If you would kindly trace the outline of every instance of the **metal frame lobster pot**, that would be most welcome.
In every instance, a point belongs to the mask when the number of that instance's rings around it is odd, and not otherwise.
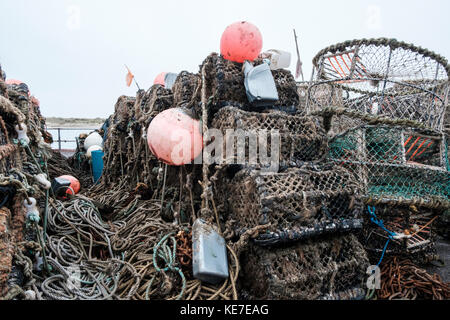
[[[435,209],[444,209],[450,206],[450,168],[445,137],[442,133],[414,128],[396,127],[381,125],[362,125],[335,136],[329,141],[329,160],[348,169],[360,183],[361,188],[360,192],[367,204],[413,205]]]
[[[444,123],[444,114],[449,91],[449,78],[450,68],[446,59],[435,53],[419,47],[392,39],[367,39],[348,41],[331,46],[320,51],[313,60],[313,74],[308,91],[307,104],[308,113],[335,114],[346,117],[339,121],[339,127],[335,128],[334,133],[339,133],[358,124],[371,122],[390,123],[426,128],[441,131]]]

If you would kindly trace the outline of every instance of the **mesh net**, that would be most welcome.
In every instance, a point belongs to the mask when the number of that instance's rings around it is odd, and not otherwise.
[[[260,225],[270,224],[265,234],[260,235],[256,241],[261,245],[267,245],[307,238],[320,234],[351,230],[361,228],[359,217],[361,206],[355,194],[357,188],[351,174],[341,167],[315,169],[311,168],[292,169],[279,173],[265,173],[255,170],[241,170],[231,181],[229,193],[229,203],[231,219],[236,220],[235,227],[238,232]]]
[[[179,107],[191,107],[194,103],[199,101],[199,89],[201,85],[201,78],[196,74],[190,73],[186,71],[183,71],[179,73],[171,90],[172,90],[174,97],[174,106]]]
[[[232,106],[222,108],[215,116],[212,122],[212,127],[222,131],[224,139],[224,143],[223,154],[226,155],[226,147],[230,148],[233,147],[233,160],[237,159],[237,141],[230,142],[225,139],[227,129],[242,129],[245,133],[249,134],[264,130],[267,132],[267,139],[270,140],[270,132],[274,130],[278,131],[280,136],[280,149],[279,163],[283,166],[295,166],[307,161],[314,161],[322,159],[326,153],[327,145],[327,140],[326,135],[319,122],[316,118],[296,115],[289,115],[283,112],[275,111],[261,113],[244,111]],[[271,154],[271,146],[272,142],[267,144],[268,153]],[[259,138],[255,136],[255,141],[256,145],[260,145]],[[249,164],[249,156],[246,152],[245,162]],[[247,151],[249,142],[246,137],[246,149]]]
[[[346,42],[322,50],[314,59],[314,81],[309,88],[308,97],[308,108],[310,112],[325,111],[332,107],[348,114],[356,115],[360,118],[367,120],[371,118],[388,119],[412,125],[422,126],[441,131],[443,124],[443,115],[449,90],[448,75],[450,68],[445,59],[427,50],[393,40],[383,39],[373,39],[371,40],[358,40]],[[350,123],[347,128],[351,127]]]
[[[131,191],[130,197],[122,199],[121,205],[126,205],[138,195],[145,198],[152,197],[160,197],[164,188],[165,204],[161,212],[162,217],[167,221],[174,221],[174,208],[177,208],[180,215],[185,218],[192,211],[191,206],[198,207],[197,200],[193,201],[193,205],[188,201],[183,201],[179,199],[190,199],[189,189],[195,195],[200,192],[201,186],[192,182],[200,179],[191,175],[194,166],[190,165],[184,167],[168,166],[165,172],[163,163],[156,158],[149,149],[146,134],[149,123],[158,113],[172,107],[174,98],[171,90],[166,89],[159,85],[154,85],[147,92],[139,91],[136,98],[123,96],[118,99],[115,108],[115,112],[110,119],[110,125],[104,145],[105,152],[103,173],[97,189],[102,190],[105,186],[109,188],[119,183],[127,190]],[[187,183],[188,175],[191,180]]]
[[[428,207],[435,208],[448,207],[450,203],[450,184],[448,168],[448,158],[445,149],[445,141],[442,134],[401,127],[375,126],[366,125],[358,127],[336,136],[329,143],[329,155],[331,160],[337,164],[345,167],[350,170],[361,184],[361,192],[369,203],[418,204]]]
[[[354,235],[347,235],[332,238],[310,241],[283,248],[262,248],[256,245],[250,245],[248,253],[243,255],[242,264],[242,286],[248,293],[248,298],[259,299],[343,299],[360,298],[364,296],[364,287],[365,273],[368,265],[368,261],[365,251]]]
[[[157,160],[148,149],[146,133],[149,124],[154,117],[160,112],[172,107],[173,103],[173,95],[171,90],[166,89],[159,85],[154,85],[147,92],[139,91],[136,98],[134,97],[121,96],[118,100],[115,106],[115,113],[110,119],[110,124],[104,145],[105,155],[105,164],[101,182],[109,184],[119,181],[119,178],[125,177],[131,186],[135,186],[139,181],[150,186],[156,183],[156,179],[160,165]]]

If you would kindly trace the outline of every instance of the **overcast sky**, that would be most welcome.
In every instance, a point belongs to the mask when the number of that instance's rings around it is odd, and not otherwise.
[[[300,42],[300,52],[303,63],[305,77],[309,80],[312,66],[311,60],[318,51],[329,45],[351,39],[367,37],[391,37],[425,47],[450,59],[450,1],[446,0],[290,0],[256,0],[154,1],[124,0],[120,1],[80,0],[0,0],[0,62],[8,77],[21,80],[28,84],[32,93],[41,101],[41,110],[44,116],[76,117],[106,117],[113,112],[114,104],[120,95],[135,95],[136,87],[125,87],[126,63],[134,73],[141,88],[149,88],[158,72],[198,71],[198,66],[210,52],[220,52],[220,37],[227,25],[240,20],[252,21],[260,30],[263,37],[263,50],[275,48],[290,51],[293,56],[290,69],[294,72],[296,59],[292,28],[296,29]]]

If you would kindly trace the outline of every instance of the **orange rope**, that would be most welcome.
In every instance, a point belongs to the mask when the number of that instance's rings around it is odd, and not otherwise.
[[[404,147],[406,147],[406,146],[412,138],[414,136],[411,135],[406,141],[404,144]],[[396,155],[393,159],[393,161],[397,159],[397,157]]]
[[[342,76],[332,63],[330,58],[328,58],[329,61],[331,65],[339,75],[341,78]]]
[[[406,156],[408,154],[415,145],[420,139],[420,138],[419,136],[416,140],[411,146],[405,154]]]
[[[337,59],[336,55],[334,58],[336,61],[338,65],[344,76],[345,78],[345,73]]]
[[[423,141],[412,155],[408,160],[409,161],[413,160],[412,159],[417,153],[424,144],[428,139],[426,137]]]
[[[350,69],[345,61],[344,56],[341,56],[344,63],[349,72],[350,72]],[[349,57],[350,63],[352,61]],[[347,52],[347,56],[350,56],[348,54]]]
[[[418,234],[421,231],[431,224],[437,217],[438,219],[438,216],[436,216],[432,219],[426,224],[418,230],[418,231],[411,235],[411,238]]]
[[[416,156],[418,157],[424,152],[426,151],[431,144],[433,144],[433,141],[432,141]]]
[[[412,138],[414,136],[410,136],[404,144],[404,147],[406,147],[406,146]]]

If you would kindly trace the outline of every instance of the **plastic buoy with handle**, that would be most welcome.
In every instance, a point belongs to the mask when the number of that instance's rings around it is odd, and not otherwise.
[[[222,35],[220,43],[220,50],[222,55],[225,59],[237,62],[242,63],[246,60],[252,61],[256,59],[260,53],[262,48],[262,36],[258,28],[254,25],[245,21],[241,21],[229,25],[225,30]]]
[[[201,152],[203,148],[203,140],[200,128],[200,122],[192,118],[182,108],[171,108],[159,113],[151,122],[147,131],[147,142],[152,153],[160,160],[169,165],[181,165],[191,163]]]
[[[70,185],[68,189],[67,187],[66,193],[69,194],[73,194],[71,195],[77,194],[80,190],[80,183],[78,179],[70,175],[63,175],[57,178],[59,179],[66,180],[70,181]]]

